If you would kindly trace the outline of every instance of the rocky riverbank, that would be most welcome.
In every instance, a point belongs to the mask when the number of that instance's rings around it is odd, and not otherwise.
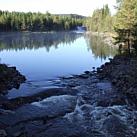
[[[132,55],[128,55],[124,54],[122,55],[118,55],[113,58],[115,59],[110,60],[110,62],[103,65],[99,68],[97,69],[97,73],[103,78],[108,78],[116,88],[124,94],[132,101],[129,102],[135,106],[137,105],[137,56]]]
[[[4,101],[1,105],[0,114],[0,135],[4,137],[126,137],[137,137],[137,117],[136,100],[137,94],[136,94],[137,60],[135,56],[131,57],[124,55],[120,55],[109,61],[110,62],[103,65],[95,71],[87,71],[83,74],[70,77],[64,77],[54,82],[54,85],[59,87],[45,90],[33,95],[25,97],[20,97],[13,99]]]
[[[21,75],[19,71],[16,70],[16,67],[8,67],[8,66],[4,64],[0,64],[0,94],[6,94],[8,90],[9,90],[13,88],[19,88],[20,84],[24,82],[26,80],[25,77],[26,76]]]

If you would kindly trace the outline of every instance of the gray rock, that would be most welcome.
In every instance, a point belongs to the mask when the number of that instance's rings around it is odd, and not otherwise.
[[[1,129],[0,132],[0,137],[7,137],[7,135],[6,131]]]
[[[112,115],[111,115],[104,121],[102,129],[105,133],[106,131],[107,136],[120,137],[126,137],[124,136],[129,137],[134,137],[135,135],[129,127],[129,126],[124,123],[125,122],[120,119],[119,118],[119,117]]]

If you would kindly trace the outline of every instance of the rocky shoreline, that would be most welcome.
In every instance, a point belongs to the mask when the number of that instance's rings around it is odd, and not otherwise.
[[[131,100],[130,103],[135,105],[133,106],[137,106],[137,56],[124,54],[122,55],[118,55],[113,58],[115,59],[110,60],[110,62],[103,65],[99,68],[97,69],[97,73],[103,78],[108,78],[116,88],[124,94]]]
[[[0,128],[1,126],[0,135],[3,137],[126,137],[137,137],[137,111],[136,107],[137,97],[136,81],[137,75],[137,57],[133,56],[133,57],[125,55],[117,55],[107,63],[103,65],[95,71],[87,71],[80,75],[76,75],[71,77],[67,77],[61,78],[53,84],[59,87],[57,88],[53,88],[42,91],[40,93],[30,96],[25,97],[21,97],[9,100],[4,101],[1,105],[0,114]]]
[[[8,67],[8,66],[4,64],[0,64],[0,94],[6,94],[8,90],[12,89],[13,88],[19,88],[20,84],[24,82],[26,80],[25,76],[21,75],[19,71],[16,70],[16,67]]]

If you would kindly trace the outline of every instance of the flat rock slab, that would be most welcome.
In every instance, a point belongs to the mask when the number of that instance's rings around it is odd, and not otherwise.
[[[2,100],[0,97],[0,106],[1,104],[3,108],[6,109],[15,109],[25,104],[31,103],[37,101],[53,96],[66,95],[70,95],[74,96],[79,92],[75,89],[65,88],[61,88],[61,87],[59,88],[52,88],[40,91],[39,92],[28,96],[20,97],[9,99],[5,99],[6,97],[4,98],[3,96]]]
[[[5,115],[0,115],[0,123],[2,123],[9,126],[12,126],[19,123],[24,122],[30,121],[33,120],[39,120],[43,119],[46,120],[54,118],[58,116],[58,117],[64,115],[68,112],[69,112],[73,111],[76,105],[76,98],[75,96],[67,95],[62,95],[60,96],[56,96],[50,97],[46,99],[39,102],[35,102],[31,104],[27,105],[25,105],[16,110],[14,113],[10,113]]]

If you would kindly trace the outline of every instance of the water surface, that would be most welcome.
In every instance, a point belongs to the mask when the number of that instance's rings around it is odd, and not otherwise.
[[[78,74],[82,73],[87,70],[92,70],[92,67],[98,67],[102,64],[108,61],[108,58],[113,57],[116,53],[116,49],[105,44],[103,42],[100,38],[74,32],[52,32],[48,33],[36,32],[30,32],[18,33],[0,33],[0,53],[1,63],[5,63],[11,66],[16,66],[19,71],[24,75],[25,75],[27,79],[26,83],[22,84],[19,89],[12,89],[7,96],[10,98],[11,97],[23,96],[32,94],[46,88],[52,87],[54,86],[52,80],[55,80],[62,76],[69,76],[74,74]]]

